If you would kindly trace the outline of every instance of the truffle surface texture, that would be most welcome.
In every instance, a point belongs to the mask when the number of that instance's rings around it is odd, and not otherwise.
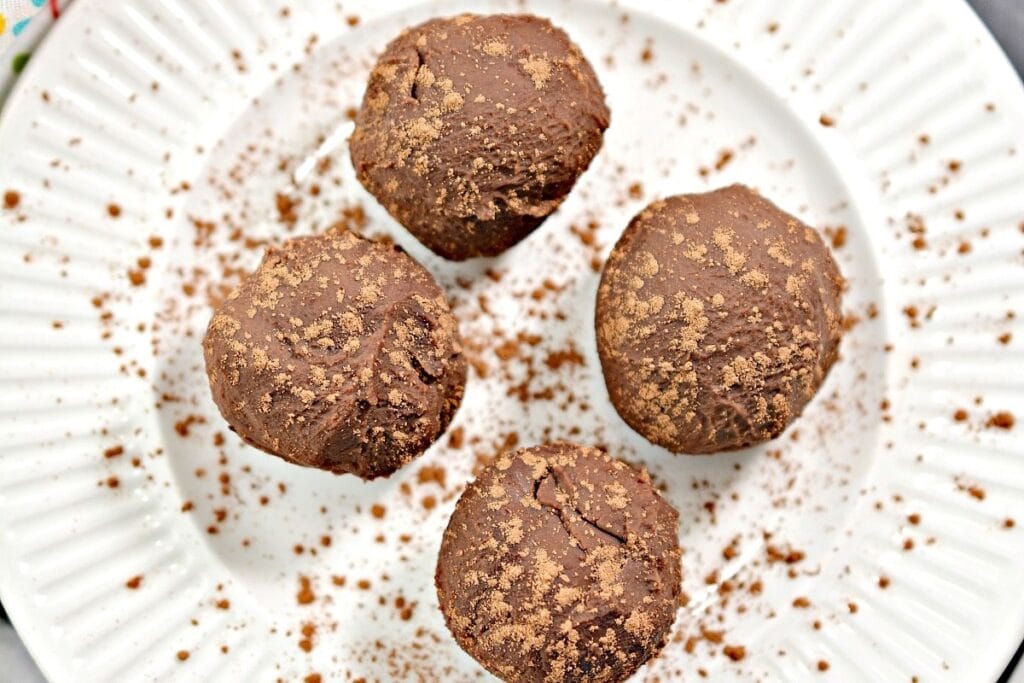
[[[745,186],[734,185],[703,194],[680,195],[652,203],[633,219],[611,252],[604,270],[597,296],[596,323],[598,352],[611,401],[624,420],[645,438],[676,453],[705,454],[744,448],[775,438],[805,409],[836,359],[842,331],[841,298],[844,283],[837,266],[817,232]]]
[[[387,46],[371,73],[350,141],[350,156],[361,184],[413,235],[437,254],[452,260],[497,255],[526,237],[558,207],[600,148],[610,117],[601,87],[591,66],[565,33],[544,19],[529,15],[467,15],[435,19],[404,31]]]
[[[333,231],[321,236],[297,238],[268,249],[260,266],[215,311],[202,344],[213,397],[226,421],[247,443],[296,464],[372,479],[390,474],[423,452],[443,433],[462,399],[466,370],[457,325],[440,287],[426,270],[397,248],[372,242],[345,231]]]
[[[442,540],[436,575],[440,607],[457,642],[488,670],[509,683],[619,682],[625,680],[664,646],[679,604],[681,573],[677,533],[678,513],[654,488],[645,470],[640,472],[596,449],[559,442],[502,455],[469,485],[459,500]]]

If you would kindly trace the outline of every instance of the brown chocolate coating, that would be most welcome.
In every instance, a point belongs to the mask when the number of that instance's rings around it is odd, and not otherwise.
[[[213,397],[226,421],[247,443],[294,463],[370,479],[387,476],[423,452],[445,431],[462,398],[466,372],[457,325],[439,286],[425,269],[396,248],[366,240],[348,232],[333,232],[320,236],[293,239],[269,249],[257,270],[216,309],[202,344]]]
[[[706,193],[676,196],[651,204],[633,219],[611,252],[598,291],[596,317],[598,351],[611,401],[626,422],[647,439],[676,453],[702,454],[743,448],[777,437],[815,394],[837,356],[841,332],[841,294],[844,283],[837,266],[817,232],[741,184]]]
[[[610,118],[602,90],[590,65],[564,32],[545,19],[527,15],[468,15],[432,20],[403,32],[387,46],[372,72],[350,143],[350,155],[360,181],[401,224],[426,246],[450,260],[497,255],[527,236],[557,208],[598,151]]]
[[[458,502],[442,540],[436,573],[440,607],[457,642],[492,673],[511,683],[619,682],[627,678],[663,647],[677,611],[681,588],[680,550],[677,537],[678,512],[657,493],[645,471],[637,471],[596,449],[559,442],[503,455],[468,486]]]

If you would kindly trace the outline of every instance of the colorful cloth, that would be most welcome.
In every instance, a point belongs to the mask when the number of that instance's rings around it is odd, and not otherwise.
[[[56,2],[51,3],[47,0],[0,0],[0,50],[6,49],[8,43],[22,34],[35,14],[45,9],[46,5],[51,4],[56,9]]]
[[[17,75],[21,73],[28,61],[32,51],[37,45],[64,8],[69,4],[70,0],[0,0],[0,106],[10,90]]]

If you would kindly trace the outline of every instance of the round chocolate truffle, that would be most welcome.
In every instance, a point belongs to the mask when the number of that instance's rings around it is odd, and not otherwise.
[[[677,537],[678,512],[658,494],[645,471],[637,471],[596,449],[558,442],[503,455],[468,486],[458,502],[442,540],[436,575],[440,607],[457,642],[488,670],[509,683],[543,683],[579,681],[619,682],[627,678],[663,647],[676,614],[680,596],[680,550]]]
[[[370,479],[391,474],[429,447],[445,430],[462,399],[466,370],[456,323],[441,289],[425,269],[398,249],[344,231],[294,239],[268,249],[260,266],[216,309],[203,342],[207,370],[214,399],[227,423],[249,444],[294,463]]]
[[[598,289],[596,319],[598,351],[611,401],[626,422],[647,439],[676,453],[704,454],[744,448],[776,437],[802,412],[836,359],[842,329],[841,296],[844,282],[830,253],[817,232],[746,187],[735,185],[707,193],[676,196],[651,204],[633,219],[611,252]]]
[[[576,45],[548,20],[528,15],[468,15],[432,20],[403,32],[388,45],[373,69],[350,143],[350,155],[360,181],[399,222],[432,251],[452,260],[499,254],[528,235],[556,209],[599,150],[610,119],[603,92],[592,69]]]

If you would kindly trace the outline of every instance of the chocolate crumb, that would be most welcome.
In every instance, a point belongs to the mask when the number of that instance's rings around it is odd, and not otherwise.
[[[1005,430],[1009,430],[1013,428],[1015,423],[1015,418],[1009,411],[1000,411],[990,416],[986,422],[986,427],[992,428],[996,428]]]
[[[299,579],[300,587],[296,597],[298,605],[307,605],[311,603],[315,600],[315,595],[313,592],[310,579],[308,577],[300,575]]]
[[[424,466],[417,474],[417,481],[421,484],[434,483],[443,489],[445,487],[446,471],[444,467],[438,466]]]
[[[725,645],[722,651],[724,655],[734,662],[742,661],[746,655],[746,650],[744,646],[740,645]]]
[[[845,226],[834,226],[836,227],[826,226],[824,229],[825,235],[829,238],[832,248],[837,250],[843,248],[847,242],[848,230]]]

